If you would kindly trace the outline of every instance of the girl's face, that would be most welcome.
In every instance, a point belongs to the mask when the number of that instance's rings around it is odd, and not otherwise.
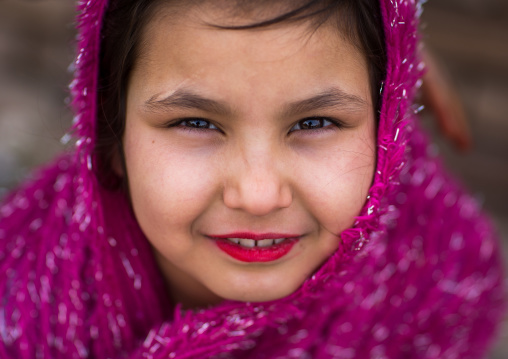
[[[307,24],[286,24],[255,30],[220,30],[205,24],[222,18],[218,10],[202,11],[191,9],[177,16],[158,13],[145,29],[143,46],[128,86],[126,127],[123,141],[130,194],[137,220],[153,247],[159,265],[174,298],[189,308],[218,302],[224,298],[243,301],[264,301],[278,299],[293,292],[338,248],[341,232],[352,225],[363,205],[373,177],[375,162],[375,122],[366,61],[359,51],[339,35],[336,28],[325,24],[316,31]]]

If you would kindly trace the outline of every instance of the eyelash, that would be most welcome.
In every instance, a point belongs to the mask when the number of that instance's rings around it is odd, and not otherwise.
[[[298,121],[290,130],[289,133],[297,131],[309,131],[316,132],[327,131],[333,125],[337,128],[342,129],[346,127],[346,125],[340,121],[328,117],[315,116],[311,117],[308,117]],[[186,118],[178,121],[167,126],[169,128],[174,127],[178,127],[186,131],[192,131],[190,132],[198,131],[200,132],[208,130],[217,130],[220,132],[222,132],[218,127],[214,125],[208,120],[201,118]],[[317,126],[312,128],[302,128],[303,124],[309,121],[316,121],[320,122],[314,125]],[[198,121],[202,122],[202,126],[189,126],[188,124],[192,122],[196,122]],[[308,127],[310,127],[313,125],[307,124]],[[300,128],[293,129],[298,126]]]
[[[178,127],[184,130],[194,132],[192,131],[197,131],[201,132],[205,130],[218,130],[221,132],[219,128],[211,123],[211,122],[205,119],[199,118],[188,118],[177,121],[176,123],[175,123],[168,126],[169,127]],[[198,121],[207,123],[204,125],[206,126],[194,126],[184,125],[184,123],[189,123],[194,122],[192,121],[196,122]]]
[[[299,121],[290,129],[289,133],[297,131],[308,131],[312,130],[314,132],[318,132],[330,130],[332,125],[340,129],[345,127],[343,123],[337,120],[332,119],[327,117],[314,116],[312,117],[308,117],[303,119]],[[302,128],[302,126],[305,122],[309,122],[314,120],[314,125],[309,125],[311,124],[303,125],[308,127],[315,126],[319,127],[306,128]],[[293,129],[298,126],[300,128]],[[315,121],[319,122],[316,125]]]

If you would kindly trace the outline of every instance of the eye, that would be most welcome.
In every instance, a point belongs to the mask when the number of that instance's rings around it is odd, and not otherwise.
[[[315,130],[322,129],[331,125],[334,125],[338,127],[342,127],[338,123],[328,118],[320,117],[310,117],[299,121],[291,128],[290,132],[301,130]]]
[[[217,130],[218,128],[207,120],[200,118],[190,118],[182,120],[176,124],[177,126],[186,127],[190,129],[195,129],[204,130],[206,129]]]

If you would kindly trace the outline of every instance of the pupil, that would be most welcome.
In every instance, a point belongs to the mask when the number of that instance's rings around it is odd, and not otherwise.
[[[188,123],[191,127],[203,128],[207,127],[207,125],[206,121],[198,119],[192,119],[194,120],[189,120]]]
[[[318,119],[308,119],[303,121],[302,120],[301,127],[303,129],[312,129],[320,127],[322,127],[322,120]]]

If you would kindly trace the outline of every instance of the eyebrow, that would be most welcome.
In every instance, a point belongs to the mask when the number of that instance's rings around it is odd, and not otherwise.
[[[195,109],[219,115],[226,115],[232,112],[230,108],[226,103],[206,98],[188,90],[179,89],[172,94],[162,99],[158,100],[157,95],[153,96],[145,102],[145,109],[150,112],[163,112],[169,110],[174,110],[175,108],[186,109]]]
[[[317,110],[330,109],[340,109],[349,112],[356,112],[365,110],[370,105],[362,97],[348,93],[340,89],[341,88],[332,87],[310,98],[293,102],[287,105],[283,112],[283,116],[291,117],[299,114],[312,112]]]
[[[350,112],[364,111],[369,104],[362,98],[356,95],[350,94],[336,87],[332,87],[316,95],[306,99],[292,102],[284,106],[282,112],[282,116],[289,117],[318,110],[329,109],[341,109]],[[162,112],[177,109],[195,109],[219,115],[228,115],[233,112],[230,106],[224,102],[203,97],[189,90],[179,89],[172,94],[162,99],[157,99],[157,95],[153,96],[145,102],[145,109],[149,112]]]

